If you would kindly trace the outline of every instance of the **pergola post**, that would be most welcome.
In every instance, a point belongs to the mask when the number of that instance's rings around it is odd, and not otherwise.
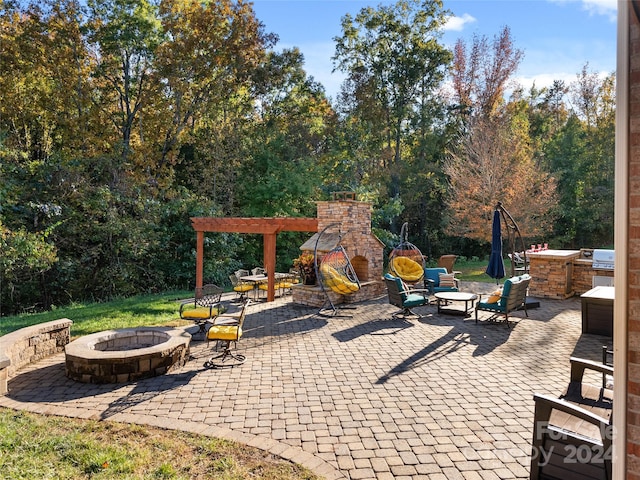
[[[204,231],[197,231],[196,246],[196,288],[203,287],[203,259],[204,237]]]
[[[276,255],[276,233],[271,234],[265,234],[263,237],[263,249],[264,267],[267,272],[268,282],[267,301],[270,302],[275,299],[275,277]]]

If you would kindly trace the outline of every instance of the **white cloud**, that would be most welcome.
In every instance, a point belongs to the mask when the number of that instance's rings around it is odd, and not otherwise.
[[[587,11],[592,15],[600,15],[607,16],[611,22],[615,22],[617,18],[617,0],[582,0],[583,9]]]
[[[608,20],[615,23],[617,19],[617,0],[578,0],[581,5],[583,10],[587,11],[591,15],[600,15],[608,17]],[[549,0],[551,3],[566,4],[576,0]]]
[[[444,26],[444,31],[462,31],[467,24],[473,23],[477,21],[474,17],[466,13],[460,17],[456,16],[452,16],[449,18]]]
[[[517,76],[514,80],[526,91],[530,90],[534,83],[537,89],[546,88],[550,87],[556,79],[564,82],[567,86],[576,80],[576,73],[571,73],[560,72],[556,73],[544,73],[531,76]]]

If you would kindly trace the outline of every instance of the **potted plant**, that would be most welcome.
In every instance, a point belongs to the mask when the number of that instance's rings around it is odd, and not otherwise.
[[[314,255],[309,252],[303,252],[300,256],[293,261],[293,266],[298,269],[299,273],[302,278],[305,285],[315,285],[316,281],[315,267],[314,260]]]

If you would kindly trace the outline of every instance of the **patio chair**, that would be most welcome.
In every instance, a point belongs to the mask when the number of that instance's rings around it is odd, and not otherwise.
[[[442,267],[436,267],[434,268],[426,268],[424,272],[424,286],[430,295],[441,292],[455,292],[459,291],[459,282],[454,273],[448,273],[446,268]]]
[[[495,301],[489,301],[490,298],[483,302],[481,295],[475,309],[475,316],[476,324],[478,321],[478,311],[485,311],[493,313],[487,321],[495,321],[501,317],[504,317],[503,321],[509,326],[509,314],[515,310],[523,309],[527,317],[528,315],[526,308],[526,295],[531,278],[529,274],[525,274],[520,276],[507,279],[504,284],[499,298]]]
[[[231,351],[231,343],[234,342],[237,348],[237,343],[243,334],[243,326],[246,316],[247,309],[251,300],[246,300],[241,309],[239,315],[222,315],[218,317],[213,325],[209,329],[207,333],[207,343],[215,340],[217,349],[218,343],[222,343],[223,347],[221,352],[209,358],[204,364],[204,368],[210,368],[231,367],[239,365],[245,362],[246,356]]]
[[[612,416],[613,394],[612,390],[583,382],[585,370],[591,370],[604,374],[613,375],[613,367],[583,359],[571,358],[571,375],[569,384],[566,390],[559,398],[534,393],[535,406],[530,474],[531,480],[548,479],[591,479],[610,480],[612,476],[611,450],[612,446]]]
[[[387,273],[384,277],[387,288],[389,303],[400,308],[401,310],[392,314],[392,318],[414,316],[422,318],[422,316],[412,311],[411,308],[429,304],[429,292],[424,289],[411,289],[399,278]]]
[[[208,284],[195,289],[194,299],[182,302],[179,309],[179,314],[181,319],[192,321],[199,327],[197,334],[200,333],[204,334],[206,329],[207,324],[212,322],[217,316],[226,311],[225,307],[221,305],[221,298],[223,289],[213,284]]]
[[[519,275],[523,274],[528,273],[529,269],[529,261],[526,257],[526,253],[513,252],[513,254],[509,253],[507,254],[509,258],[512,263],[513,271],[514,274]]]
[[[235,293],[236,291],[236,299],[242,301],[246,299],[248,292],[252,292],[255,286],[251,283],[240,281],[235,274],[228,275]]]
[[[446,268],[448,274],[454,273],[453,268],[458,255],[447,254],[449,255],[441,255],[438,260],[437,267]]]

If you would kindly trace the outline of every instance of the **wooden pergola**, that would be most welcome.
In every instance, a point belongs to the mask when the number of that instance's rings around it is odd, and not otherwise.
[[[276,238],[278,233],[285,231],[297,231],[318,232],[318,218],[246,218],[238,217],[234,218],[212,217],[192,217],[191,221],[196,234],[197,255],[196,260],[196,287],[203,287],[203,264],[204,232],[213,232],[242,233],[262,234],[264,239],[263,244],[264,267],[267,272],[268,282],[267,301],[273,301],[275,297]]]

